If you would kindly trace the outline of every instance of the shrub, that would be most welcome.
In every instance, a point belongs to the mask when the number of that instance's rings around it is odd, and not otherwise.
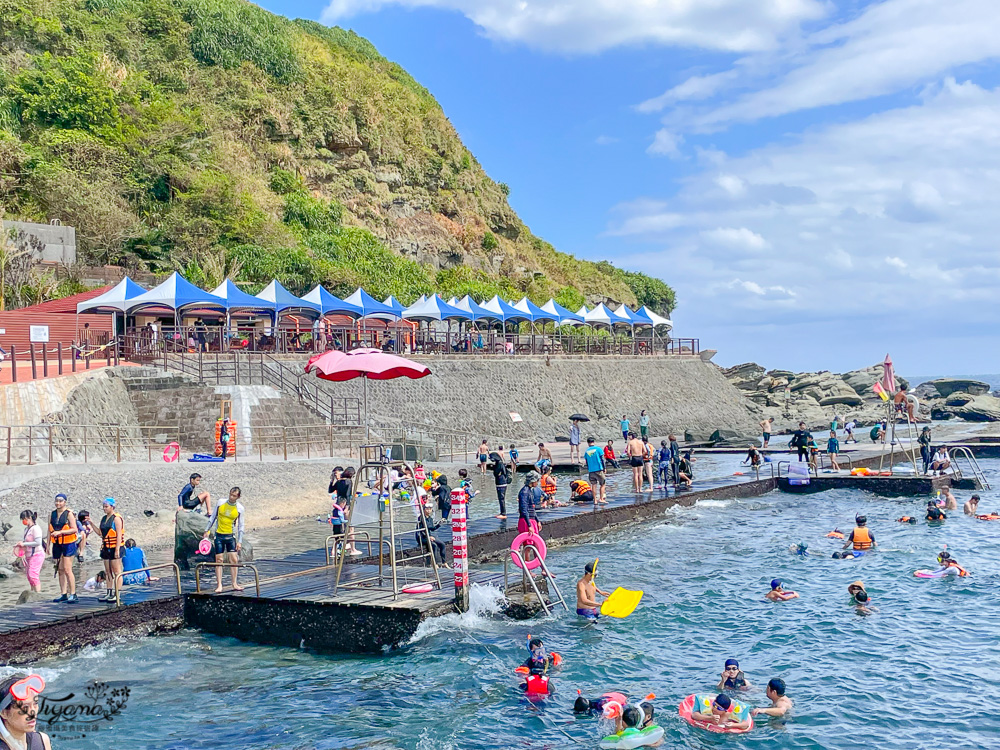
[[[499,242],[494,234],[487,230],[482,237],[481,245],[484,250],[491,251],[499,248]]]

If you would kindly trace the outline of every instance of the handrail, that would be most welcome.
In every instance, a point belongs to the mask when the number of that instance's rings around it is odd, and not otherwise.
[[[123,581],[125,575],[142,572],[148,572],[169,567],[174,569],[178,595],[182,594],[179,566],[175,563],[164,563],[134,570],[124,571],[116,576],[113,582],[115,587],[116,599],[116,606],[121,606],[121,588]]]
[[[975,479],[979,482],[983,489],[990,490],[991,488],[986,477],[973,453],[967,446],[951,446],[946,448],[954,467],[960,478],[962,477],[961,469],[958,460],[959,457],[964,458],[969,464]]]
[[[260,578],[258,569],[251,563],[201,562],[196,564],[195,573],[196,593],[201,594],[200,581],[200,570],[205,567],[220,568],[238,568],[236,569],[248,568],[253,571],[255,580],[256,595],[260,599]]]
[[[331,559],[330,548],[330,544],[331,540],[342,540],[347,541],[349,536],[351,545],[359,543],[355,538],[360,536],[364,536],[364,540],[360,542],[368,545],[368,557],[372,556],[371,544],[377,543],[372,540],[369,532],[363,530],[359,531],[356,530],[349,533],[337,534],[327,536],[324,546],[326,555],[326,565],[330,566],[335,562]]]

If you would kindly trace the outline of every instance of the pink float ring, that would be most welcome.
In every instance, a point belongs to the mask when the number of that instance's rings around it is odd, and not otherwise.
[[[525,544],[530,542],[535,548],[539,557],[529,561],[524,561],[523,566],[526,570],[533,570],[540,566],[542,561],[545,559],[547,552],[546,546],[542,537],[533,531],[527,531],[516,536],[512,542],[510,549],[512,553],[518,552],[519,556],[511,555],[514,564],[518,567],[522,567],[522,563],[519,559],[521,549]]]
[[[171,442],[164,447],[163,454],[163,460],[168,463],[177,461],[179,459],[180,451],[179,444],[176,442]]]
[[[23,557],[25,553],[24,547],[18,546],[14,548],[13,553],[16,557]]]

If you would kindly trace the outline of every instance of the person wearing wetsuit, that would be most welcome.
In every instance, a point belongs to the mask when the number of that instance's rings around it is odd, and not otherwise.
[[[510,483],[511,473],[499,452],[492,452],[489,457],[492,462],[493,467],[492,469],[496,486],[497,497],[499,505],[499,513],[496,518],[502,520],[506,520],[506,506],[505,502],[507,489]]]
[[[623,706],[627,704],[627,698],[623,693],[613,692],[608,692],[596,699],[588,699],[579,694],[576,699],[573,708],[574,713],[583,714],[595,715],[599,716],[603,715],[605,705],[611,702],[615,702]]]
[[[874,535],[866,526],[867,520],[865,516],[856,516],[856,527],[846,539],[843,549],[853,546],[854,551],[867,551],[877,546]]]
[[[244,530],[245,509],[239,501],[242,492],[239,487],[233,487],[230,491],[227,501],[217,506],[210,520],[208,528],[203,535],[206,540],[214,529],[216,533],[214,545],[216,563],[228,562],[230,566],[233,591],[242,591],[243,587],[238,584],[238,554],[242,547],[242,538]],[[217,585],[215,593],[222,593],[222,567],[216,567]]]
[[[198,489],[202,479],[201,475],[197,473],[193,473],[189,478],[189,482],[184,486],[178,496],[178,506],[185,510],[198,512],[210,516],[212,512],[210,496],[208,492],[203,490],[199,491]]]
[[[946,520],[947,516],[936,504],[932,499],[927,505],[926,518],[927,521],[936,522]]]
[[[536,511],[541,499],[541,492],[538,487],[540,476],[537,471],[532,471],[527,475],[525,483],[518,494],[518,509],[519,515],[517,527],[518,533],[533,531],[537,534],[541,527]]]

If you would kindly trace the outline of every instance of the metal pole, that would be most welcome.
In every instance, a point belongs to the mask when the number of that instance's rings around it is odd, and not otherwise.
[[[116,450],[117,462],[120,463],[121,461],[121,428],[119,424],[116,428]]]
[[[62,345],[60,341],[57,345],[58,367],[58,374],[61,375],[63,374],[63,358]]]
[[[29,348],[31,361],[32,375],[32,380],[37,379],[37,367],[35,351],[35,347],[34,343],[30,343]]]
[[[11,359],[12,381],[16,383],[18,379],[17,372],[16,347],[12,345],[11,348]]]

